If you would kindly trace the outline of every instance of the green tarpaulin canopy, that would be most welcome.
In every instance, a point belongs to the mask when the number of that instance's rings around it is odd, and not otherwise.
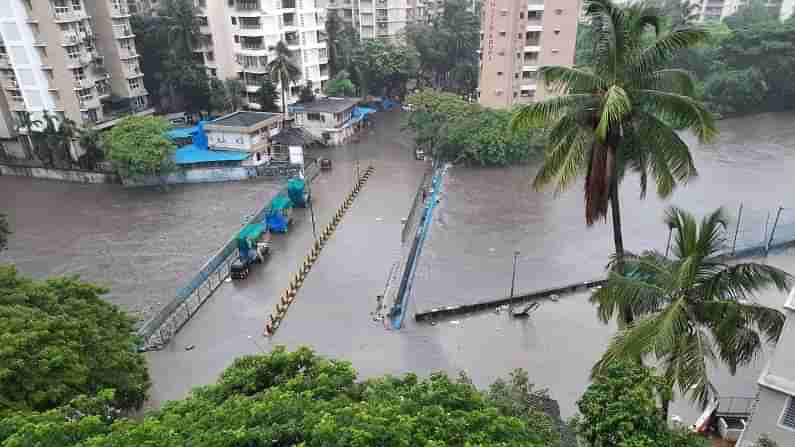
[[[294,207],[293,206],[293,203],[290,198],[284,195],[279,195],[273,199],[271,203],[271,210],[276,211]]]
[[[242,229],[238,235],[239,240],[247,239],[254,240],[258,240],[266,228],[264,224],[260,223],[253,223],[247,225]]]

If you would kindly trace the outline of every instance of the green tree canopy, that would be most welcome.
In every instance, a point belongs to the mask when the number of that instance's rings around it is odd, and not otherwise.
[[[276,85],[268,79],[264,79],[260,85],[256,93],[256,101],[260,107],[260,110],[266,112],[279,112],[280,110],[277,103],[279,94]]]
[[[109,158],[118,172],[124,177],[133,177],[145,175],[159,175],[168,171],[173,168],[173,161],[170,156],[176,149],[176,145],[165,137],[164,133],[171,128],[171,124],[163,118],[148,116],[131,116],[123,119],[109,131],[104,134],[104,144]]]
[[[616,316],[623,321],[628,320],[622,315],[627,312],[637,319],[616,335],[594,370],[597,374],[614,362],[647,358],[658,363],[668,386],[705,405],[716,395],[709,375],[708,363],[720,360],[734,374],[739,366],[748,365],[762,350],[764,343],[777,341],[786,318],[780,311],[760,305],[754,301],[755,292],[773,286],[785,292],[792,286],[792,278],[785,272],[772,266],[753,262],[728,264],[717,257],[725,241],[726,217],[721,209],[704,217],[700,224],[693,215],[674,207],[667,212],[666,224],[673,232],[672,258],[653,252],[627,256],[623,271],[611,271],[606,285],[593,294],[592,301],[598,304],[598,316],[605,322]],[[663,403],[667,412],[668,402]]]
[[[146,445],[188,445],[196,447],[282,445],[367,447],[376,446],[487,446],[557,447],[558,435],[555,425],[549,417],[522,403],[515,405],[504,404],[504,399],[524,399],[529,385],[517,390],[513,381],[500,385],[494,393],[479,391],[466,379],[453,380],[440,372],[422,380],[411,373],[401,378],[388,376],[359,382],[349,362],[323,359],[304,347],[292,353],[278,346],[270,354],[238,358],[222,375],[217,384],[195,390],[188,399],[168,403],[139,422],[115,420],[103,410],[97,399],[76,402],[66,409],[48,413],[18,414],[0,422],[0,443],[5,447],[36,445],[35,441],[47,439],[47,447],[58,447],[75,444],[86,447],[136,447]],[[72,410],[81,408],[79,417]]]
[[[589,0],[586,4],[586,13],[593,31],[593,58],[588,66],[576,67],[554,66],[540,68],[542,81],[561,94],[520,108],[514,119],[516,129],[522,131],[534,127],[546,127],[550,133],[546,159],[533,184],[538,188],[554,183],[559,191],[571,186],[579,175],[585,174],[585,219],[588,226],[607,216],[609,206],[613,224],[615,250],[620,259],[624,252],[619,203],[619,183],[628,168],[640,173],[641,192],[644,196],[649,176],[654,180],[659,197],[668,197],[676,186],[697,174],[687,143],[680,138],[677,130],[689,129],[702,141],[710,141],[717,133],[712,116],[695,97],[695,87],[689,73],[668,67],[676,52],[704,41],[709,34],[706,30],[685,25],[663,33],[659,11],[642,3],[619,6],[608,0]]]
[[[368,94],[383,95],[404,94],[405,86],[409,78],[415,75],[418,62],[416,50],[412,46],[375,39],[367,39],[356,51],[353,57],[353,62],[357,67],[360,78],[359,84]]]
[[[579,416],[575,421],[576,430],[588,447],[707,447],[707,442],[696,434],[669,429],[667,424],[657,404],[658,396],[657,391],[663,381],[654,375],[652,370],[633,362],[610,364],[599,374],[594,377],[591,384],[578,402]]]
[[[332,79],[326,82],[325,90],[324,93],[329,96],[351,96],[355,95],[355,86],[351,80],[348,71],[342,70]]]
[[[470,103],[451,93],[440,93],[430,90],[424,90],[409,96],[407,100],[416,110],[411,113],[407,120],[407,126],[415,132],[415,143],[439,159],[456,163],[483,165],[503,165],[526,161],[541,152],[546,141],[544,132],[539,130],[514,134],[511,130],[511,115],[509,111],[489,109]]]
[[[114,407],[124,409],[139,408],[146,399],[149,381],[144,358],[137,351],[136,340],[133,334],[133,321],[114,306],[99,297],[108,290],[81,281],[74,277],[53,278],[46,281],[36,281],[20,276],[14,266],[0,266],[0,338],[2,345],[0,352],[0,413],[11,410],[46,410],[66,403],[82,394],[94,394],[103,389],[115,389]]]

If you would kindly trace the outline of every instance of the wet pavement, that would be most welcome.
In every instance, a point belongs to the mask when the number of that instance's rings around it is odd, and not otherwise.
[[[518,367],[527,369],[533,382],[551,392],[566,417],[574,414],[576,400],[587,386],[590,367],[598,359],[615,329],[599,322],[586,294],[569,295],[556,302],[545,302],[530,320],[512,320],[504,313],[489,312],[420,326],[409,318],[403,331],[388,331],[370,316],[390,270],[400,253],[401,218],[405,217],[426,165],[412,159],[410,139],[399,131],[399,115],[378,113],[376,129],[358,143],[320,152],[334,160],[333,170],[323,173],[313,186],[319,229],[326,223],[354,182],[354,160],[361,159],[362,171],[371,161],[376,169],[318,258],[276,336],[269,340],[261,337],[264,322],[313,241],[308,211],[298,210],[290,234],[275,236],[273,258],[245,281],[224,284],[164,351],[148,353],[154,384],[152,405],[185,396],[191,387],[213,382],[219,373],[239,355],[270,349],[272,344],[309,345],[324,355],[351,360],[362,376],[411,371],[424,374],[434,370],[467,371],[478,385],[484,385]],[[516,288],[523,291],[600,277],[613,243],[609,224],[585,228],[579,185],[555,198],[551,191],[535,192],[530,185],[536,166],[520,166],[501,169],[451,168],[446,179],[444,195],[422,254],[408,314],[420,309],[508,294],[513,250],[521,250]],[[742,201],[746,207],[748,236],[762,232],[767,211],[790,197],[787,190],[795,170],[795,130],[791,126],[793,114],[780,114],[720,122],[722,134],[717,144],[694,150],[701,177],[677,192],[671,201],[699,213],[723,204],[732,210]],[[626,244],[629,249],[664,248],[667,234],[661,222],[664,205],[651,190],[645,202],[637,199],[637,182],[632,177],[624,181],[622,203]],[[726,394],[751,395],[764,358],[755,365],[730,378],[723,368],[716,371],[715,380]],[[767,261],[795,272],[795,251],[772,253]],[[785,296],[768,292],[759,298],[765,305],[780,306]],[[679,401],[672,411],[687,418],[696,411]],[[208,217],[184,223],[194,237]],[[210,254],[231,232],[226,230]],[[32,235],[25,240],[41,249]]]
[[[145,319],[173,297],[177,289],[183,286],[211,255],[226,243],[240,225],[279,189],[280,185],[272,182],[254,181],[232,183],[172,186],[165,191],[155,188],[126,189],[119,185],[89,185],[0,175],[0,212],[7,213],[13,233],[7,251],[0,253],[0,262],[13,262],[21,272],[39,278],[67,274],[78,274],[84,279],[111,288],[108,298],[141,319]]]

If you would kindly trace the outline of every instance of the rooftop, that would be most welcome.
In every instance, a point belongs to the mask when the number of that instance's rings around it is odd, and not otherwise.
[[[247,159],[251,154],[247,152],[233,151],[229,151],[225,150],[221,151],[201,149],[192,144],[178,148],[174,156],[174,160],[177,165],[217,162],[234,161],[241,161]]]
[[[252,127],[264,121],[280,116],[281,114],[265,112],[239,111],[218,118],[206,124],[208,125],[219,126],[242,127]]]
[[[339,113],[355,106],[359,102],[359,98],[341,98],[327,97],[329,98],[318,99],[312,102],[293,105],[293,109],[297,111],[334,113]]]

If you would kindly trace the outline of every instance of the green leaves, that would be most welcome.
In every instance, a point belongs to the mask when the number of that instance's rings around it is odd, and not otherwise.
[[[672,208],[667,212],[666,223],[673,233],[672,259],[653,252],[627,257],[622,270],[611,272],[607,284],[592,296],[592,301],[598,304],[598,313],[605,322],[617,313],[632,323],[617,334],[593,372],[599,374],[615,361],[631,361],[648,357],[659,364],[667,383],[700,403],[705,403],[715,395],[708,373],[708,363],[720,361],[734,373],[738,366],[747,365],[762,351],[762,337],[770,341],[776,341],[784,324],[784,316],[777,310],[764,307],[752,302],[753,295],[764,288],[775,287],[782,291],[787,291],[793,282],[789,274],[770,266],[753,263],[724,264],[715,258],[723,248],[726,218],[721,209],[707,215],[699,223],[693,215],[677,208]]]
[[[149,382],[144,359],[136,350],[132,320],[100,297],[106,290],[70,277],[54,278],[44,282],[37,282],[19,276],[12,266],[0,266],[0,397],[0,414],[5,410],[46,410],[66,403],[80,394],[91,394],[102,388],[117,390],[112,403],[120,409],[138,408],[146,398]]]
[[[289,446],[475,446],[558,447],[560,420],[549,416],[557,405],[542,391],[535,391],[524,371],[515,371],[509,380],[496,382],[487,392],[480,392],[464,375],[456,380],[437,372],[422,380],[412,373],[401,377],[388,376],[356,382],[356,373],[348,362],[324,359],[305,347],[291,353],[277,346],[270,354],[242,357],[225,370],[216,385],[196,389],[187,399],[168,403],[139,422],[118,420],[104,412],[101,402],[73,402],[71,406],[47,413],[18,414],[0,421],[0,444],[11,446],[40,445],[50,447],[80,446],[89,447],[168,446],[188,445],[196,447],[284,445]]]
[[[0,214],[0,251],[4,250],[7,246],[9,236],[11,233],[10,227],[7,218],[6,214]]]
[[[104,135],[104,146],[107,150],[109,158],[120,175],[128,178],[146,175],[159,175],[170,171],[173,167],[173,161],[170,157],[177,147],[163,135],[172,125],[162,118],[147,116],[131,116],[123,119]]]

